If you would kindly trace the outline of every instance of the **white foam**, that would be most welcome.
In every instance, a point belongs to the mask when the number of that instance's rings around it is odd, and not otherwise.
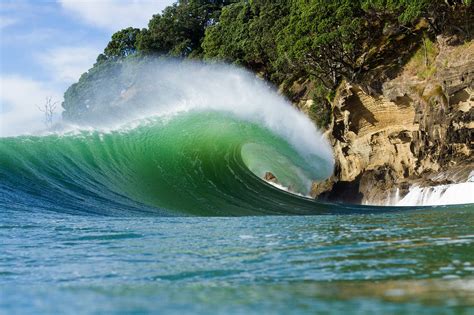
[[[290,193],[293,194],[303,197],[308,198],[312,198],[310,195],[306,194],[302,194],[294,191],[290,189],[290,188],[275,182],[265,180],[265,182],[266,182],[275,187],[279,189]]]
[[[409,193],[400,200],[396,201],[393,205],[402,206],[428,206],[443,205],[466,204],[474,203],[474,182],[469,181],[464,183],[463,183],[425,187],[414,186],[410,188]]]

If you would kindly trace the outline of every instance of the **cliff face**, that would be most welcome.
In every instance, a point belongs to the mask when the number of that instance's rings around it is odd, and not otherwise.
[[[312,194],[324,199],[371,204],[385,204],[396,191],[402,196],[408,192],[408,188],[412,185],[428,186],[465,181],[474,169],[474,159],[472,153],[474,145],[474,45],[472,41],[459,45],[450,45],[450,38],[439,36],[435,42],[424,42],[408,63],[404,65],[398,75],[393,79],[383,82],[381,91],[377,93],[366,86],[345,82],[340,86],[332,103],[332,114],[330,126],[325,134],[333,145],[336,163],[334,175],[324,183],[314,183]],[[303,97],[298,104],[304,110],[313,102]]]

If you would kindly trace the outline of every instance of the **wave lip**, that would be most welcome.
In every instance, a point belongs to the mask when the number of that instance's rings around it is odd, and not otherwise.
[[[69,123],[73,123],[75,129],[112,130],[122,129],[127,125],[139,123],[150,117],[170,117],[191,111],[210,111],[227,112],[242,120],[259,125],[270,130],[276,135],[285,139],[303,156],[310,160],[314,155],[332,165],[323,177],[331,176],[334,163],[331,146],[305,114],[298,111],[272,87],[248,71],[238,67],[222,64],[206,64],[198,62],[157,61],[152,60],[140,63],[125,61],[118,72],[110,80],[115,84],[107,84],[107,80],[98,80],[95,85],[89,87],[90,96],[81,103],[67,102],[65,114]]]

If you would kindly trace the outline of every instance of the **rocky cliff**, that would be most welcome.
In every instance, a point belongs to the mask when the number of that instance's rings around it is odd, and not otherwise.
[[[411,185],[428,186],[466,181],[470,172],[474,170],[474,159],[472,154],[474,143],[473,130],[474,124],[474,45],[472,41],[461,43],[454,42],[452,37],[438,36],[434,42],[424,38],[423,42],[394,78],[382,80],[376,84],[382,87],[377,92],[370,88],[370,84],[343,82],[338,89],[332,104],[330,123],[325,135],[333,145],[336,163],[334,175],[325,182],[315,183],[312,190],[313,196],[324,199],[370,204],[386,204],[395,193],[403,196]],[[312,106],[312,100],[303,96],[296,104],[305,112]]]

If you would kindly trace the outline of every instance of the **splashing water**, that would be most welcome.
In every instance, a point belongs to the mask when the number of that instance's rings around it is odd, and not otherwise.
[[[400,200],[396,201],[394,205],[401,206],[429,206],[444,205],[467,204],[474,203],[474,182],[468,182],[456,184],[442,185],[431,187],[421,187],[415,186],[410,188],[409,193]]]

